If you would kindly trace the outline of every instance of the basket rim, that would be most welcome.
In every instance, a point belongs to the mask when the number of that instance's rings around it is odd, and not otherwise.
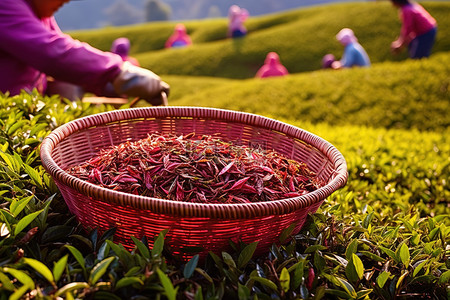
[[[147,210],[157,213],[187,217],[201,217],[223,219],[223,218],[232,219],[288,214],[300,209],[308,207],[325,199],[346,184],[348,179],[347,164],[342,154],[332,144],[320,137],[305,130],[283,122],[256,114],[225,109],[188,106],[166,106],[164,107],[150,107],[123,109],[100,113],[84,117],[68,122],[53,130],[41,143],[40,155],[43,167],[54,179],[84,195],[103,202]],[[236,122],[266,129],[277,130],[289,137],[303,141],[299,135],[313,139],[306,144],[312,146],[330,159],[333,164],[335,177],[325,185],[314,191],[302,196],[281,199],[268,202],[260,202],[233,204],[192,203],[130,194],[101,187],[77,178],[69,174],[56,164],[52,157],[52,151],[64,139],[77,131],[113,122],[138,119],[152,118],[161,119],[165,117],[169,117],[210,119]]]

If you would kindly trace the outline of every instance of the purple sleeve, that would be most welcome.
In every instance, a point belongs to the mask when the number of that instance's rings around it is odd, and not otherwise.
[[[53,17],[41,20],[36,17],[28,4],[23,0],[1,0],[0,9],[0,34],[2,38],[1,49],[18,60],[38,70],[59,80],[65,81],[85,87],[88,91],[99,94],[107,83],[115,78],[120,72],[120,67],[122,63],[120,56],[111,53],[103,52],[79,41],[75,40],[60,31]]]

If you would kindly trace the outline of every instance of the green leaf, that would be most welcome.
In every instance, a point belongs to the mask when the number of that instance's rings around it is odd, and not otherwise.
[[[238,299],[243,300],[250,299],[250,294],[251,296],[250,289],[248,287],[239,283],[238,284]]]
[[[38,171],[35,170],[35,169],[28,165],[24,163],[23,166],[25,170],[25,171],[30,177],[33,180],[34,184],[40,188],[42,188],[43,183],[42,180],[42,179]]]
[[[386,254],[393,259],[394,259],[394,261],[398,262],[397,259],[397,257],[394,251],[391,250],[382,246],[379,246],[380,249]]]
[[[53,275],[49,268],[46,265],[39,261],[31,258],[23,258],[24,262],[30,266],[37,272],[43,276],[47,281],[53,284],[55,283]]]
[[[153,246],[151,253],[153,258],[159,257],[161,256],[164,246],[164,234],[161,232],[160,232]]]
[[[391,274],[390,273],[390,272],[383,271],[377,278],[376,280],[379,287],[382,288],[383,288],[384,285],[389,278]]]
[[[363,290],[359,290],[357,293],[357,299],[361,299],[366,298],[371,292],[372,294],[373,289],[365,289]]]
[[[150,252],[148,248],[144,243],[133,236],[131,236],[131,237],[133,241],[137,247],[142,256],[147,259],[150,259]]]
[[[373,260],[379,262],[385,262],[385,259],[379,256],[368,251],[360,251],[360,253]]]
[[[199,255],[197,254],[192,257],[185,266],[183,272],[184,277],[186,278],[190,278],[194,272],[197,266],[199,259]]]
[[[66,255],[61,258],[61,259],[54,263],[53,271],[53,275],[55,282],[58,282],[62,275],[67,265],[68,255]]]
[[[12,135],[13,134],[20,128],[28,122],[28,120],[20,120],[16,122],[8,129],[8,135]]]
[[[356,292],[351,284],[345,280],[339,277],[335,278],[337,279],[340,284],[340,285],[347,293],[353,297],[355,297],[357,296]]]
[[[95,265],[90,274],[89,282],[91,285],[95,285],[96,282],[106,273],[107,269],[112,262],[115,258],[116,257],[108,257]]]
[[[416,276],[427,262],[428,262],[427,260],[423,260],[420,264],[419,262],[419,266],[418,264],[416,268],[415,266],[413,273],[413,277],[417,277]]]
[[[282,289],[285,293],[289,291],[290,285],[290,276],[289,271],[285,268],[283,268],[280,275],[279,282],[280,280],[280,285]]]
[[[131,285],[135,284],[139,284],[140,286],[144,286],[144,282],[138,277],[123,277],[117,281],[115,288],[118,289]]]
[[[409,267],[410,258],[410,254],[408,246],[404,243],[397,249],[396,253],[397,258],[402,262],[405,267]]]
[[[161,283],[163,287],[167,297],[170,300],[176,300],[176,297],[178,288],[179,287],[175,288],[174,287],[168,276],[161,270],[158,267],[156,270]]]
[[[72,291],[80,289],[85,289],[90,287],[88,283],[84,282],[73,282],[61,287],[57,292],[56,290],[55,296],[63,296]]]
[[[12,215],[16,217],[19,215],[29,202],[35,196],[27,196],[29,197],[25,197],[19,200],[15,198],[11,204],[9,209]]]
[[[240,269],[244,267],[250,260],[252,258],[255,251],[257,247],[258,242],[253,242],[245,247],[240,254],[238,258],[238,268]]]
[[[356,254],[352,254],[352,258],[351,261],[354,267],[359,279],[361,280],[364,274],[364,266],[361,260]]]
[[[235,262],[230,254],[226,252],[222,252],[222,257],[224,261],[229,267],[236,268],[236,266]]]
[[[327,248],[327,247],[317,244],[319,245],[313,245],[308,247],[304,252],[305,253],[313,253],[317,251],[319,251],[326,250]]]
[[[297,224],[293,223],[288,227],[283,230],[280,235],[279,240],[282,244],[286,242],[291,235]]]
[[[8,276],[7,277],[4,273],[0,272],[0,281],[2,285],[2,289],[3,288],[9,291],[14,291],[15,287],[11,282],[11,281]]]
[[[291,279],[292,289],[295,290],[299,287],[303,280],[304,274],[304,261],[299,261],[295,266],[294,273]]]
[[[439,282],[439,284],[443,284],[449,282],[450,280],[450,270],[445,271],[447,272],[442,273],[440,277],[439,278],[438,284]]]
[[[39,210],[26,216],[19,221],[16,226],[14,230],[14,234],[16,235],[18,234],[28,226],[43,210]]]
[[[16,279],[23,284],[29,287],[31,288],[29,289],[34,289],[35,286],[32,278],[24,272],[22,271],[7,267],[5,267],[4,269],[3,267],[3,272],[6,272],[11,274]]]
[[[83,270],[84,271],[86,271],[85,265],[84,258],[80,251],[74,247],[70,245],[65,245],[65,247],[69,250],[76,260]]]
[[[350,259],[352,255],[353,254],[357,252],[358,244],[358,240],[355,239],[347,246],[345,254],[348,261]]]
[[[276,284],[272,281],[268,279],[256,276],[253,276],[249,278],[251,279],[262,284],[267,287],[275,291],[279,290],[278,289]]]
[[[401,285],[403,281],[409,273],[407,270],[404,270],[402,275],[399,278],[396,284],[396,288],[398,289]]]

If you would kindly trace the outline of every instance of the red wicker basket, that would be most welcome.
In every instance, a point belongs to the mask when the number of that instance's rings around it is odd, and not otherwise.
[[[154,237],[163,230],[168,229],[166,244],[174,255],[186,259],[193,255],[188,249],[201,248],[200,255],[204,256],[210,251],[219,253],[228,249],[231,241],[249,243],[258,241],[257,253],[264,253],[274,242],[278,242],[281,231],[295,223],[294,234],[299,232],[308,214],[315,212],[324,200],[331,194],[345,185],[347,181],[347,166],[344,157],[333,145],[319,137],[301,129],[275,120],[253,114],[219,109],[191,107],[148,107],[113,111],[90,116],[72,121],[54,130],[41,144],[41,157],[44,168],[52,176],[60,190],[70,210],[84,226],[103,230],[116,227],[115,241],[129,248],[135,247],[130,237],[142,238],[145,234],[151,245]],[[239,204],[212,204],[180,202],[140,196],[114,191],[91,184],[74,177],[65,172],[67,168],[81,163],[91,158],[101,149],[127,141],[134,141],[145,138],[150,133],[163,133],[188,134],[194,132],[201,135],[215,135],[224,140],[251,146],[259,146],[277,151],[292,159],[306,163],[311,170],[317,174],[321,184],[320,188],[303,196],[269,202],[263,202]]]

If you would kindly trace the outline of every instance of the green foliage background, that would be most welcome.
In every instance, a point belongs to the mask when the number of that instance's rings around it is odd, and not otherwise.
[[[43,138],[58,126],[80,117],[113,109],[109,106],[98,106],[24,93],[18,96],[0,95],[0,299],[7,299],[258,299],[447,299],[450,291],[450,186],[449,72],[450,52],[447,17],[450,7],[447,2],[426,2],[425,7],[439,20],[438,40],[431,59],[416,61],[390,55],[387,48],[400,27],[395,10],[384,1],[317,7],[250,19],[248,23],[250,34],[239,42],[225,39],[226,20],[191,21],[186,23],[195,43],[190,49],[163,50],[162,46],[175,24],[163,23],[72,33],[76,37],[107,50],[114,37],[126,35],[132,40],[134,52],[144,66],[154,69],[171,85],[170,105],[207,106],[252,112],[281,120],[319,135],[337,147],[348,161],[349,184],[328,198],[315,214],[310,216],[300,234],[290,238],[289,227],[276,243],[261,257],[252,257],[256,245],[231,244],[233,251],[212,254],[203,262],[195,256],[187,263],[172,259],[164,249],[164,232],[157,236],[134,240],[136,247],[131,253],[113,242],[113,229],[102,234],[94,229],[85,231],[71,215],[52,179],[43,169],[39,156],[39,146]],[[341,49],[333,36],[344,26],[353,28],[374,62],[371,68],[336,71],[320,70],[320,58],[327,52],[340,53]],[[251,78],[267,52],[276,50],[292,74],[286,77],[261,80]],[[155,241],[150,249],[147,240]]]

